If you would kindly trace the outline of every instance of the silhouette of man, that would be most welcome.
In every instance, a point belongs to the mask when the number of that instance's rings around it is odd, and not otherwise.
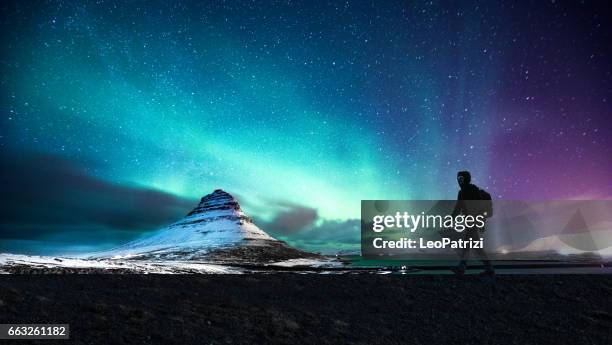
[[[458,194],[457,201],[452,216],[454,217],[460,214],[476,216],[482,212],[479,206],[480,202],[473,202],[477,200],[484,200],[483,193],[488,194],[475,185],[471,183],[471,174],[467,171],[459,171],[457,174],[457,181],[460,187]],[[485,266],[485,271],[480,274],[487,275],[494,275],[494,270],[492,264],[483,248],[473,249]],[[457,267],[452,268],[453,272],[458,275],[463,275],[465,272],[467,261],[470,251],[470,247],[463,248],[460,255],[461,261]],[[464,231],[464,235],[463,240],[468,241],[473,240],[478,241],[481,237],[481,232],[485,232],[485,228],[479,229],[475,227],[467,227]]]

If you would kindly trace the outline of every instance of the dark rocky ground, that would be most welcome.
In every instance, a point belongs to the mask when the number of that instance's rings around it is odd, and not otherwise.
[[[245,275],[193,275],[171,276],[148,275],[6,275],[0,276],[0,323],[70,323],[72,340],[40,340],[40,344],[67,343],[90,344],[342,344],[440,344],[609,344],[612,337],[612,275],[596,275],[498,276],[494,280],[477,277],[376,275],[362,274],[334,275],[269,274]],[[26,344],[26,340],[18,340],[15,344]]]

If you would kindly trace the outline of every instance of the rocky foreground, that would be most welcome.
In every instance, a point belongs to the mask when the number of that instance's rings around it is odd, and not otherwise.
[[[170,276],[150,275],[66,275],[38,276],[0,275],[0,323],[70,323],[72,344],[260,344],[430,344],[436,343],[497,344],[609,344],[612,332],[612,275],[516,276],[499,276],[492,280],[484,280],[476,276],[458,277],[448,276],[317,275],[277,274],[273,275],[193,275]],[[54,343],[46,339],[41,344]]]

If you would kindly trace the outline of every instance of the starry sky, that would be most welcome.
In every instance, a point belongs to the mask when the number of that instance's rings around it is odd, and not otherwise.
[[[270,2],[244,1],[44,1],[36,2],[1,2],[0,157],[2,164],[2,198],[0,251],[31,252],[80,252],[112,246],[177,219],[194,207],[197,199],[219,187],[235,195],[263,229],[295,245],[309,249],[350,247],[359,241],[358,223],[360,199],[454,199],[457,192],[455,177],[457,170],[471,170],[474,182],[499,199],[602,199],[612,197],[612,36],[612,13],[605,2],[525,1],[518,2],[294,1]]]

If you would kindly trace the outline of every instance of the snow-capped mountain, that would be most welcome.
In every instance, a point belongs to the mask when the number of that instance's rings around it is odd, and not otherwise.
[[[212,193],[203,197],[198,205],[181,220],[144,237],[108,251],[97,253],[90,258],[133,259],[193,260],[200,259],[209,259],[225,262],[263,262],[302,258],[316,257],[316,254],[307,253],[290,247],[283,242],[275,239],[256,226],[251,219],[242,210],[237,200],[232,195],[218,188]]]

